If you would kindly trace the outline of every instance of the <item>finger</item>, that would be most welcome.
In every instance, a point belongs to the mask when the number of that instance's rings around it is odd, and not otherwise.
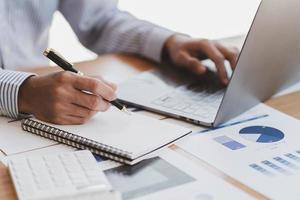
[[[78,75],[73,84],[74,88],[75,88],[82,91],[88,91],[95,95],[103,97],[106,100],[111,101],[116,99],[116,94],[113,88],[112,87],[101,80],[94,79],[94,78],[79,76]]]
[[[110,86],[115,92],[117,89],[117,85],[115,83],[105,80],[103,80],[103,82]]]
[[[221,44],[217,43],[216,45],[217,47],[225,57],[230,63],[232,69],[235,69],[236,66],[239,53],[239,50],[237,48],[233,47],[229,48],[224,46]]]
[[[210,59],[215,63],[220,80],[226,85],[228,84],[228,80],[227,73],[225,67],[225,63],[224,65],[225,58],[224,56],[215,45],[210,42],[206,43],[208,44],[202,46],[204,52],[208,57]]]
[[[92,76],[92,77],[100,80],[104,82],[110,86],[111,86],[111,87],[115,92],[117,89],[117,85],[114,83],[104,79],[103,77],[99,76]]]
[[[73,104],[69,104],[67,109],[66,114],[71,115],[77,117],[79,117],[89,119],[97,113],[98,111],[88,109],[88,108],[80,106],[81,105]]]
[[[85,92],[74,89],[74,90],[72,93],[72,103],[88,109],[94,111],[102,111],[102,112],[106,111],[110,107],[110,103],[102,98],[102,97],[90,94],[85,93]]]
[[[206,72],[206,67],[196,58],[189,55],[189,53],[182,51],[179,56],[179,63],[183,66],[198,74],[202,74]]]
[[[85,123],[90,119],[88,118],[81,117],[70,115],[65,115],[67,116],[63,117],[63,121],[64,119],[67,123],[66,124],[80,125]]]
[[[84,124],[87,120],[87,119],[80,117],[69,115],[63,115],[59,117],[58,117],[55,119],[51,121],[48,121],[53,123],[55,124],[62,125],[77,125]]]

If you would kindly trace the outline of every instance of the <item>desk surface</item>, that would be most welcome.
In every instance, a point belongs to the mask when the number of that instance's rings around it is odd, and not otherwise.
[[[107,55],[97,58],[96,60],[84,62],[76,65],[83,72],[88,75],[95,76],[99,75],[103,76],[108,79],[118,82],[128,78],[136,74],[149,69],[155,68],[157,66],[155,64],[140,58],[128,55]],[[266,102],[270,106],[279,110],[285,113],[300,119],[300,92],[297,92],[283,96],[272,99]],[[16,196],[10,179],[8,173],[7,169],[4,165],[0,164],[0,200],[15,200]],[[247,187],[236,181],[225,176],[220,175],[220,179],[221,178],[247,192],[258,199],[264,199],[264,197]],[[32,69],[30,70],[36,73],[42,75],[52,72],[59,71],[60,69],[53,67],[45,67],[41,68]],[[209,167],[198,159],[199,167]],[[174,149],[180,152],[179,148],[173,145],[173,149]]]

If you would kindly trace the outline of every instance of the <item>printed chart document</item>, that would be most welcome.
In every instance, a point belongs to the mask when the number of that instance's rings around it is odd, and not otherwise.
[[[264,111],[265,117],[207,132],[195,134],[188,138],[182,143],[179,144],[180,147],[227,174],[269,198],[274,199],[299,199],[300,195],[299,184],[300,186],[300,121],[297,120],[278,111],[264,105],[259,105],[256,110]]]
[[[222,180],[216,177],[171,149],[166,149],[157,156],[141,162],[133,166],[117,165],[110,161],[99,160],[99,165],[102,171],[103,170],[114,189],[120,191],[124,200],[132,199],[139,200],[146,200],[169,199],[175,200],[190,199],[200,200],[223,199],[241,199],[245,200],[252,199],[252,197]]]

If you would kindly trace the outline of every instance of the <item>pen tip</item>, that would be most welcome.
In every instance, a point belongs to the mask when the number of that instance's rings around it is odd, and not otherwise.
[[[133,114],[132,113],[126,109],[125,105],[122,109],[123,112],[129,115]]]

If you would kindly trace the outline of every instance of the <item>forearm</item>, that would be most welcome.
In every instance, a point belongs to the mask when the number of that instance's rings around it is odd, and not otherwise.
[[[143,56],[158,62],[162,61],[161,60],[161,55],[164,43],[174,32],[155,25],[148,22],[137,19],[131,15],[125,12],[122,12],[116,9],[114,17],[107,23],[103,30],[102,37],[99,38],[99,43],[94,43],[94,47],[96,51],[100,53],[115,52],[122,52],[135,53]]]
[[[32,76],[32,74],[21,72],[4,70],[0,70],[0,115],[9,116],[7,117],[17,118],[18,114],[19,114],[18,105],[18,100],[19,90],[22,84],[28,77]]]

